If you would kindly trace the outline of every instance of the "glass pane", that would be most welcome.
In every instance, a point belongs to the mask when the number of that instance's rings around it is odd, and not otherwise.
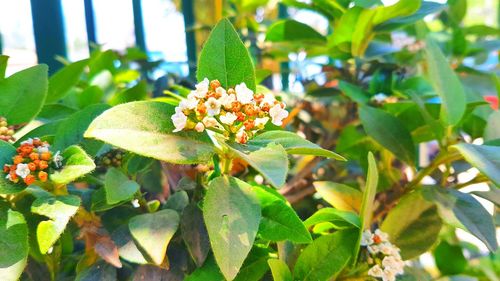
[[[132,0],[94,0],[93,2],[96,22],[96,34],[98,43],[102,45],[105,49],[124,50],[128,47],[135,46],[135,40]]]
[[[68,60],[73,61],[84,59],[89,56],[86,28],[85,19],[84,1],[62,0],[64,19],[66,39],[67,50],[68,54]]]

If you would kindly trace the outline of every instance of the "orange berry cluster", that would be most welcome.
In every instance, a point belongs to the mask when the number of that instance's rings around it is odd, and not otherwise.
[[[22,142],[20,146],[16,149],[17,153],[13,158],[13,165],[4,164],[3,171],[7,174],[6,179],[7,179],[14,183],[18,183],[22,180],[26,185],[31,185],[37,180],[45,183],[48,179],[48,171],[52,162],[56,168],[60,168],[62,165],[62,158],[59,153],[53,154],[50,150],[50,145],[46,142],[42,141],[38,138],[35,138]]]
[[[288,113],[285,109],[285,104],[275,99],[274,95],[271,93],[264,94],[260,93],[255,93],[247,87],[245,83],[241,83],[232,88],[224,89],[218,80],[209,81],[206,77],[203,81],[196,85],[196,89],[189,94],[186,99],[182,100],[172,116],[172,121],[175,127],[174,132],[185,130],[195,130],[202,133],[206,128],[217,132],[223,132],[227,136],[233,138],[240,143],[244,143],[258,131],[263,129],[267,122],[269,121],[278,126],[282,125],[283,119],[287,117]]]
[[[2,117],[0,117],[0,140],[8,142],[11,141],[15,141],[15,139],[13,136],[15,132],[14,130],[14,126],[9,126],[6,118]]]

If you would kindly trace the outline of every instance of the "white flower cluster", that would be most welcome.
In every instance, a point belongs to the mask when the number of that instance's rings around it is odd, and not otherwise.
[[[387,234],[377,229],[374,234],[369,230],[364,230],[361,241],[361,246],[366,247],[371,257],[368,261],[369,264],[375,264],[368,270],[368,275],[381,279],[384,281],[396,281],[396,276],[404,273],[404,263],[400,255],[399,249],[388,241],[388,234]]]
[[[174,132],[192,129],[202,133],[205,129],[212,129],[225,132],[227,136],[232,137],[239,143],[244,143],[258,131],[263,129],[269,120],[274,124],[280,126],[289,113],[285,110],[285,104],[276,100],[273,94],[256,94],[247,87],[245,83],[241,83],[234,88],[224,89],[218,80],[209,81],[206,77],[203,81],[196,85],[196,89],[189,94],[186,99],[182,100],[175,109],[175,113],[171,118],[175,128]]]

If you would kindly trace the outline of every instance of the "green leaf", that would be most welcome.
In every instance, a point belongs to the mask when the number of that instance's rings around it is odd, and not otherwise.
[[[450,66],[446,58],[437,45],[430,38],[426,43],[425,53],[428,66],[428,77],[441,100],[440,120],[446,125],[457,125],[464,115],[466,108],[466,96],[462,85],[458,77]]]
[[[484,133],[484,137],[485,141],[489,141],[493,140],[500,139],[500,111],[493,111],[489,117],[486,125]]]
[[[146,264],[148,263],[138,248],[133,240],[133,238],[127,225],[122,225],[113,232],[111,236],[113,241],[117,247],[119,252],[120,257],[130,262],[138,264]]]
[[[88,138],[95,138],[140,155],[149,157],[168,162],[179,164],[202,163],[210,160],[213,153],[214,148],[207,134],[194,132],[188,132],[172,133],[174,127],[171,118],[175,110],[175,106],[164,103],[151,101],[139,101],[116,106],[106,111],[94,120],[89,127],[84,136]]]
[[[86,268],[77,274],[75,281],[106,281],[117,280],[117,270],[110,264],[103,261],[99,261],[87,268]]]
[[[184,209],[189,203],[189,197],[186,191],[182,190],[179,190],[171,195],[168,199],[163,208],[166,209],[171,209],[175,210],[180,213],[182,213]]]
[[[83,149],[77,146],[70,146],[62,153],[63,159],[63,168],[59,171],[57,171],[50,175],[50,179],[55,183],[60,184],[66,184],[71,182],[93,171],[96,167],[94,162],[86,153]]]
[[[418,11],[408,16],[398,17],[394,18],[376,26],[375,31],[379,32],[388,31],[394,30],[402,27],[408,25],[413,24],[429,15],[438,13],[442,11],[446,6],[446,5],[441,4],[429,1],[423,1]]]
[[[392,115],[382,110],[367,106],[363,106],[359,110],[360,119],[366,132],[381,145],[393,153],[397,157],[408,164],[413,165],[415,157],[415,147],[410,133],[401,121]]]
[[[312,238],[303,223],[292,208],[283,201],[277,200],[269,204],[265,205],[261,204],[262,212],[262,218],[259,229],[259,234],[265,239],[272,241],[279,241],[288,240],[297,243],[308,243],[312,242]]]
[[[346,266],[352,257],[353,250],[358,239],[358,230],[345,230],[343,231],[338,231],[333,234],[328,235],[317,238],[314,242],[304,249],[298,258],[294,270],[294,276],[295,280],[308,281],[324,281],[334,279]]]
[[[291,19],[284,19],[286,20],[281,20],[274,23],[269,27],[266,33],[266,41],[273,42],[289,42],[312,43],[325,43],[326,39],[324,36],[308,25]]]
[[[5,77],[6,69],[8,65],[8,62],[9,56],[4,55],[0,55],[0,80],[4,79]]]
[[[64,231],[70,219],[77,211],[80,206],[81,201],[78,196],[70,195],[64,196],[46,196],[38,198],[32,203],[31,212],[47,217],[50,219],[39,223],[36,233],[41,254],[46,254],[49,250],[59,238]]]
[[[346,211],[351,211],[356,213],[360,213],[361,204],[363,196],[362,192],[352,187],[342,184],[333,182],[323,181],[318,181],[313,183],[316,190],[322,197],[326,201],[334,207],[339,210]]]
[[[350,228],[354,227],[357,228],[361,228],[361,224],[360,219],[358,215],[352,212],[347,211],[343,211],[332,208],[322,208],[316,212],[303,223],[309,228],[314,225],[326,222],[330,222],[338,228]]]
[[[11,210],[4,206],[0,206],[0,246],[2,250],[0,252],[0,275],[4,281],[15,281],[19,279],[27,263],[29,249],[28,240],[28,227],[22,214],[18,212]]]
[[[46,103],[54,103],[61,99],[78,83],[83,72],[89,61],[88,59],[84,59],[70,64],[64,67],[51,76],[49,80],[48,94],[47,95]]]
[[[0,116],[7,118],[10,124],[19,124],[26,123],[33,119],[40,111],[45,101],[47,93],[47,72],[48,70],[46,65],[38,65],[18,72],[7,78],[0,80],[0,110]]]
[[[216,79],[220,81],[221,85],[225,88],[233,87],[244,82],[250,90],[256,91],[255,74],[254,67],[249,52],[239,37],[236,31],[228,19],[222,19],[215,27],[212,31],[201,52],[198,65],[197,78],[200,81],[207,77],[210,81]]]
[[[249,147],[253,145],[263,147],[272,142],[279,144],[285,148],[286,152],[290,154],[307,155],[321,156],[322,157],[331,158],[339,160],[346,161],[345,158],[331,151],[322,148],[318,145],[311,142],[299,136],[295,133],[286,131],[269,131],[258,135],[254,138],[248,142]]]
[[[233,280],[237,274],[244,261],[251,249],[256,236],[261,218],[261,212],[258,200],[248,184],[238,179],[231,177],[218,177],[210,182],[205,198],[203,208],[203,214],[213,252],[218,265],[227,280]]]
[[[498,247],[496,236],[495,228],[492,217],[476,199],[472,195],[451,189],[444,189],[436,187],[425,188],[425,193],[426,199],[430,200],[436,203],[438,207],[439,214],[445,222],[454,226],[459,227],[468,231],[484,243],[491,252],[495,252]]]
[[[127,89],[122,92],[117,93],[109,100],[109,104],[114,105],[112,106],[116,105],[129,102],[143,100],[147,98],[148,90],[148,86],[147,81],[143,80],[138,83],[132,87]]]
[[[365,230],[370,228],[372,215],[373,211],[373,206],[378,184],[379,176],[377,168],[377,164],[373,155],[370,151],[368,157],[368,170],[365,187],[363,191],[363,200],[362,200],[360,216],[361,216],[362,226],[361,231]]]
[[[177,229],[179,224],[179,216],[176,211],[170,210],[162,210],[154,213],[138,215],[130,219],[129,224],[129,228],[132,235],[137,244],[151,259],[156,265],[161,265],[165,257],[167,248],[170,241]]]
[[[207,258],[210,248],[210,244],[206,227],[203,219],[203,215],[201,210],[196,204],[192,203],[186,207],[182,213],[181,225],[182,237],[192,258],[195,262],[198,267],[201,267]]]
[[[444,275],[457,275],[463,272],[466,268],[468,264],[467,260],[464,256],[462,248],[458,245],[452,245],[445,241],[441,241],[441,242],[434,250],[434,256],[436,265],[440,272]]]
[[[500,187],[500,147],[498,146],[477,145],[462,143],[455,145],[452,148],[456,148],[463,156],[467,162],[468,162],[491,180],[496,186]]]
[[[344,94],[354,101],[360,104],[364,104],[369,103],[370,99],[367,93],[362,89],[357,86],[347,82],[341,80],[339,84],[339,88],[341,89]]]
[[[210,256],[203,265],[203,266],[198,268],[194,271],[188,276],[186,277],[185,281],[199,281],[224,280],[224,277],[221,272],[217,265],[213,256]]]
[[[133,199],[135,193],[139,190],[140,186],[137,182],[131,180],[117,168],[109,168],[105,176],[104,188],[106,193],[106,200],[108,204],[116,204],[123,201],[127,201]]]
[[[276,259],[268,259],[268,264],[271,269],[272,274],[273,278],[274,281],[293,281],[292,273],[290,271],[286,263],[280,260]]]
[[[68,147],[72,145],[79,144],[84,140],[83,135],[92,121],[102,113],[110,107],[104,104],[97,104],[86,107],[86,108],[76,112],[60,123],[60,125],[57,130],[53,143],[54,149],[59,150],[63,150]]]
[[[429,250],[437,240],[442,226],[441,220],[438,214],[436,205],[423,198],[421,191],[415,191],[403,197],[399,203],[388,214],[381,226],[381,230],[387,233],[391,242],[400,248],[403,259],[411,259],[419,256]],[[425,228],[425,232],[421,230]]]
[[[284,185],[288,171],[288,159],[286,151],[280,144],[270,143],[264,147],[255,149],[254,147],[245,146],[234,143],[229,147],[237,156],[245,161],[261,174],[272,185],[278,188]]]

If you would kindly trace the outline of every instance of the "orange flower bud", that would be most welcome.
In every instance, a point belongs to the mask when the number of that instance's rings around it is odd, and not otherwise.
[[[33,145],[36,147],[43,145],[42,144],[41,140],[37,138],[33,139]]]
[[[235,101],[231,103],[231,107],[233,112],[238,112],[240,111],[242,106],[240,102],[236,101]]]
[[[236,114],[238,122],[239,121],[244,121],[245,119],[245,114],[244,114],[241,112],[237,112]]]
[[[16,175],[15,171],[11,171],[10,174],[10,179],[15,182],[17,182],[18,178],[17,173]]]
[[[214,98],[218,98],[215,96],[217,96],[215,92],[213,91],[209,91],[207,94],[206,99],[207,97],[207,99],[212,97]]]
[[[261,93],[258,93],[254,94],[254,100],[258,103],[259,103],[264,99],[264,95]]]
[[[33,146],[28,144],[27,144],[20,146],[20,151],[23,156],[26,156],[30,154],[33,150]]]
[[[254,106],[250,104],[245,104],[247,105],[244,105],[243,109],[246,115],[250,116],[254,116],[255,115],[255,111]]]
[[[17,164],[12,165],[10,166],[10,170],[11,172],[15,172],[17,168]]]
[[[28,167],[30,170],[31,171],[35,171],[37,167],[35,163],[31,162],[29,164],[28,162]]]
[[[210,88],[215,91],[218,87],[221,87],[221,83],[217,80],[212,80],[210,83]]]
[[[38,174],[38,178],[41,180],[39,181],[46,182],[48,178],[48,174],[46,172],[42,171],[41,170]]]
[[[10,166],[6,164],[5,164],[3,168],[3,170],[5,173],[9,173],[10,171]]]
[[[249,131],[250,130],[254,128],[255,124],[254,120],[248,120],[244,122],[245,129]]]
[[[373,236],[373,240],[375,244],[378,244],[382,242],[382,240],[378,235],[374,234]]]
[[[30,185],[34,183],[36,179],[35,176],[31,175],[28,175],[28,177],[27,175],[25,179],[24,177],[24,181],[26,185]]]
[[[268,112],[270,110],[271,106],[267,103],[266,103],[262,105],[261,108],[263,111]]]
[[[197,111],[201,114],[203,115],[207,113],[207,109],[204,103],[199,103],[197,107]]]
[[[29,154],[29,158],[34,161],[34,160],[38,160],[39,158],[39,154],[34,152],[33,152]]]
[[[45,161],[40,161],[38,167],[39,165],[40,170],[46,170],[44,169],[48,168],[48,163]]]
[[[23,162],[24,160],[22,156],[18,155],[16,155],[13,159],[14,164],[19,164]]]
[[[42,153],[40,158],[43,160],[47,161],[50,160],[51,156],[51,153],[49,152],[44,152]]]

